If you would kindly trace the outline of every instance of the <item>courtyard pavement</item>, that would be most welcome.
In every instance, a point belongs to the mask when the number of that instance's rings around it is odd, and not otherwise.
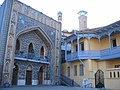
[[[13,86],[9,88],[0,88],[0,90],[104,90],[106,89],[102,89],[88,88],[84,89],[79,87],[74,87],[60,86]]]

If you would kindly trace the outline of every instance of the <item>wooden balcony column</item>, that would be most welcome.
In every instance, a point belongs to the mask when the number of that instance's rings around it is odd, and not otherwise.
[[[71,59],[73,55],[72,56],[73,51],[73,47],[74,48],[72,44],[73,44],[73,39],[71,42]]]
[[[99,50],[101,50],[101,40],[100,42],[101,37],[99,35],[98,40]]]
[[[110,36],[111,34],[109,32],[108,34],[109,46],[111,49],[111,40]]]
[[[67,42],[65,42],[65,60],[67,57]]]

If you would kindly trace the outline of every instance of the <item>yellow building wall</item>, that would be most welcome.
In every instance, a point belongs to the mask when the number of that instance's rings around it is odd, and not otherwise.
[[[88,74],[88,67],[87,66],[84,66],[84,75],[82,76],[80,76],[80,66],[81,62],[80,61],[76,61],[76,62],[67,63],[63,63],[62,66],[62,74],[68,77],[67,74],[68,73],[67,70],[69,66],[70,68],[70,77],[69,78],[73,79],[76,83],[80,84],[82,82],[83,78],[90,76]],[[74,66],[77,65],[77,76],[74,76]],[[87,65],[87,63],[88,65],[87,60],[82,61],[86,64],[84,65]]]
[[[105,70],[106,68],[106,61],[98,61],[98,69]]]
[[[89,50],[88,41],[88,39],[86,37],[84,40],[84,46],[85,50]]]
[[[112,79],[108,78],[106,79],[105,80],[105,85],[107,89],[116,90],[120,90],[120,78],[116,78],[114,79],[110,78]]]
[[[101,50],[105,49],[110,48],[109,45],[108,37],[104,38],[103,37],[100,41],[101,46],[100,44],[100,46]]]
[[[111,59],[113,60],[106,61],[106,69],[109,68],[114,68],[116,64],[117,65],[120,65],[120,59]]]
[[[70,77],[69,78],[73,79],[76,83],[81,84],[83,79],[87,77],[92,83],[92,87],[95,87],[95,79],[94,75],[97,70],[97,63],[96,65],[97,62],[93,60],[83,60],[84,65],[85,63],[84,70],[84,75],[82,76],[80,76],[80,66],[81,62],[79,61],[68,63],[63,63],[62,66],[62,74],[68,77],[67,74],[68,73],[67,70],[69,66],[70,68]],[[77,76],[74,76],[74,65],[77,65]]]
[[[110,48],[109,43],[108,37],[104,37],[106,38],[102,38],[100,41],[101,46],[100,44],[101,47],[101,50],[105,49]],[[116,35],[111,35],[110,38],[111,40],[116,38],[117,47],[118,46],[120,46],[120,34],[114,34]]]
[[[94,38],[91,38],[90,41],[90,50],[99,50],[99,43],[98,39]]]

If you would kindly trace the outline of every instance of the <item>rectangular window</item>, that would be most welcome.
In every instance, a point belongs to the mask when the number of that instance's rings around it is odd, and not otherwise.
[[[115,65],[115,68],[120,68],[120,65]]]
[[[77,76],[77,65],[74,65],[74,76]]]
[[[111,45],[112,43],[112,45],[110,46],[115,47],[117,46],[116,39],[112,39]]]
[[[68,76],[69,78],[70,76],[70,67],[67,68],[68,72],[67,70]]]
[[[84,65],[82,64],[80,64],[80,76],[83,76],[84,74]]]
[[[81,42],[80,45],[80,50],[83,51],[84,51],[84,42]]]

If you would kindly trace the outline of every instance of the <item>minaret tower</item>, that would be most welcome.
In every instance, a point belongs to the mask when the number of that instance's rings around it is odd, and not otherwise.
[[[82,10],[78,12],[79,16],[78,18],[79,20],[79,31],[86,29],[87,29],[87,15],[86,17],[87,12],[83,10]]]
[[[62,12],[60,10],[58,13],[58,21],[61,22],[62,20]]]

